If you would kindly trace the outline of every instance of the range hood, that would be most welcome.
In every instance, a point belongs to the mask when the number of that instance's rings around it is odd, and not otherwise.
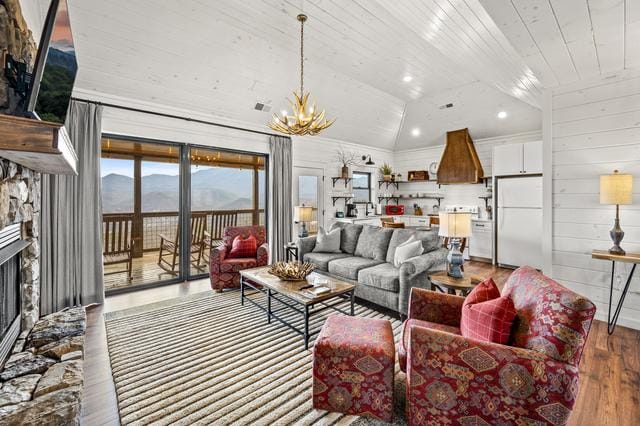
[[[437,176],[438,184],[473,184],[480,183],[484,176],[484,172],[468,130],[468,128],[447,132],[447,138],[445,148],[438,169]]]
[[[65,128],[60,124],[31,119],[0,114],[0,156],[21,165],[38,172],[52,174],[77,174],[77,157]]]

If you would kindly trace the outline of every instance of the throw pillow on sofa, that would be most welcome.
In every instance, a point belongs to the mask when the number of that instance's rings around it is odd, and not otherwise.
[[[394,255],[394,259],[393,263],[396,268],[398,268],[407,260],[414,257],[419,256],[423,253],[423,247],[422,242],[418,240],[412,235],[408,240],[396,247]]]
[[[354,254],[357,256],[381,261],[385,261],[386,255],[391,237],[392,237],[394,229],[368,225],[364,225],[359,237]]]
[[[255,236],[251,235],[246,238],[241,238],[243,237],[239,235],[234,238],[232,243],[232,247],[229,253],[228,258],[257,258],[257,240]]]
[[[332,230],[328,232],[321,226],[317,235],[316,241],[316,245],[312,251],[322,253],[341,253],[340,246],[341,238],[341,229],[337,228]]]
[[[501,295],[495,283],[490,277],[476,286],[463,302],[460,326],[462,336],[473,339],[501,344],[508,343],[512,326],[517,313],[510,297]]]

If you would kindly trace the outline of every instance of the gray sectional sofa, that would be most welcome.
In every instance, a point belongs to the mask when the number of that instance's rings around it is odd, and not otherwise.
[[[445,269],[447,250],[443,248],[437,232],[406,229],[394,229],[338,222],[333,224],[332,228],[341,227],[340,253],[330,253],[314,252],[316,236],[301,238],[297,241],[299,259],[317,265],[317,271],[356,284],[355,296],[398,312],[402,315],[407,315],[409,295],[412,287],[431,289],[427,272]],[[408,259],[397,268],[392,264],[396,247],[408,240],[412,234],[423,243],[424,254]]]

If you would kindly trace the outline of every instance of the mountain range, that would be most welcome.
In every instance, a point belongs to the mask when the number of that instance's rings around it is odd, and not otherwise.
[[[208,168],[191,173],[191,202],[192,210],[219,210],[252,209],[253,182],[252,171],[248,170],[221,168]],[[142,212],[155,212],[178,211],[179,205],[179,179],[177,175],[155,174],[142,176]],[[112,173],[102,177],[102,193],[103,213],[122,213],[133,212],[134,198],[134,179],[124,175]],[[260,207],[264,209],[264,179],[260,184]]]

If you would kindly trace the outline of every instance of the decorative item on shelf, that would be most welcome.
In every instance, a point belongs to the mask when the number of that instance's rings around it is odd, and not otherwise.
[[[313,264],[308,262],[303,263],[298,261],[285,262],[279,261],[270,266],[267,271],[268,273],[286,281],[303,281],[317,267]]]
[[[423,215],[423,211],[421,207],[417,204],[415,204],[413,205],[414,209],[414,215],[418,216],[422,216]]]
[[[396,180],[396,176],[393,172],[391,175],[391,182],[395,182]]]
[[[295,215],[297,219],[297,222],[301,223],[301,227],[300,227],[298,236],[301,238],[308,236],[308,232],[306,228],[306,223],[313,221],[313,209],[311,206],[307,206],[301,205],[303,206],[295,206]]]
[[[451,239],[452,244],[451,249],[447,257],[448,271],[448,275],[457,278],[463,278],[462,266],[464,262],[463,255],[460,250],[460,238],[467,238],[471,236],[471,213],[456,212],[454,209],[454,212],[442,213],[439,214],[439,236],[447,237]]]
[[[344,212],[342,211],[336,211],[335,213],[335,217],[338,218],[344,218],[345,216],[344,217]]]
[[[420,170],[416,171],[409,171],[408,174],[408,181],[427,181],[429,180],[429,176],[428,171]]]
[[[392,181],[391,180],[392,170],[391,166],[387,163],[385,162],[379,169],[380,174],[382,175],[383,181],[388,182]]]
[[[619,222],[619,205],[628,205],[632,204],[633,192],[633,176],[630,174],[620,174],[618,170],[614,170],[613,174],[600,176],[600,204],[616,205],[616,214],[614,226],[610,231],[610,236],[613,242],[613,247],[609,248],[609,253],[624,255],[625,251],[621,248],[620,244],[624,236],[624,233],[621,228]]]
[[[300,36],[300,93],[293,92],[296,101],[290,101],[292,109],[292,115],[287,115],[286,113],[281,116],[274,114],[271,122],[268,123],[268,127],[278,132],[291,135],[316,135],[333,124],[335,119],[331,120],[325,119],[325,110],[319,111],[314,104],[308,108],[310,92],[304,93],[304,24],[308,17],[303,14],[299,14],[296,19],[301,23]]]
[[[358,165],[358,157],[355,153],[349,152],[344,151],[343,149],[338,150],[336,155],[338,162],[342,165],[341,170],[341,178],[346,179],[350,178],[350,171],[349,167]]]

